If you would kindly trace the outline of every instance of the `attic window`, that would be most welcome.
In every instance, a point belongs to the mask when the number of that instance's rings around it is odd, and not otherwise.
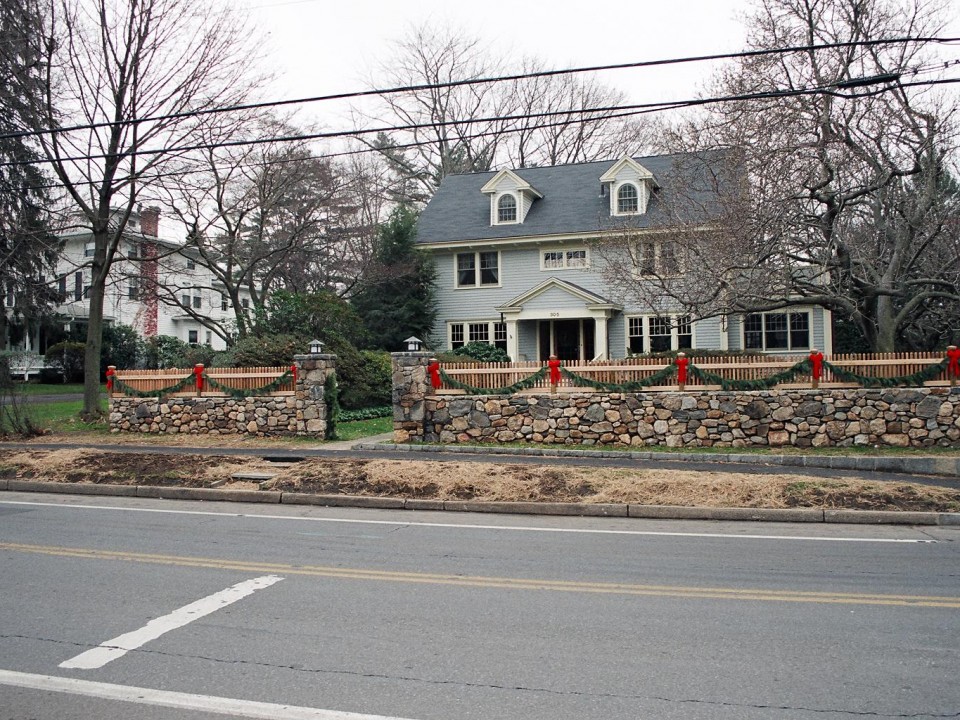
[[[517,218],[517,204],[514,195],[504,195],[499,198],[497,208],[497,213],[498,223],[505,223],[516,222]]]
[[[621,185],[617,192],[617,210],[618,214],[638,213],[639,205],[639,198],[637,189],[635,185],[627,183],[628,184]]]

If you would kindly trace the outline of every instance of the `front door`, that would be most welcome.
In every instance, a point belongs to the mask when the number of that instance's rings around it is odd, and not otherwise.
[[[544,361],[548,360],[551,354],[556,354],[559,359],[567,361],[578,361],[592,358],[594,354],[594,343],[595,327],[593,319],[571,319],[567,320],[545,320],[539,322],[539,360]]]

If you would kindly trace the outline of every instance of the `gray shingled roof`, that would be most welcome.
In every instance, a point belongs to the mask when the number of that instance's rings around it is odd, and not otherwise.
[[[614,219],[609,216],[609,197],[600,195],[600,178],[620,159],[587,163],[513,170],[542,194],[544,198],[535,200],[523,224],[490,226],[490,198],[480,190],[497,172],[448,175],[420,216],[417,228],[417,244],[573,233],[594,232],[610,227]],[[672,225],[672,218],[680,212],[687,219],[705,219],[712,213],[708,208],[715,197],[704,177],[721,164],[719,156],[666,155],[633,158],[652,172],[660,188],[653,193],[646,214],[631,219],[631,225],[639,229]]]

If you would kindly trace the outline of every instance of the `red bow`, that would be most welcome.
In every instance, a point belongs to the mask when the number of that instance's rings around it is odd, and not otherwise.
[[[558,359],[550,359],[547,364],[550,369],[550,383],[553,385],[558,385],[561,380],[561,375],[560,371],[561,361]]]
[[[960,376],[960,348],[952,348],[947,350],[947,357],[949,361],[948,370],[949,376],[954,377]]]
[[[677,357],[675,361],[677,368],[677,380],[678,384],[683,384],[687,383],[688,373],[689,358],[685,357]]]
[[[295,364],[290,367],[290,370],[292,374],[294,386],[296,386],[297,380],[297,367]]]
[[[204,366],[201,364],[199,364],[194,367],[195,382],[197,390],[201,392],[203,391],[203,378]]]
[[[812,368],[812,378],[815,380],[820,380],[822,375],[822,369],[824,357],[821,352],[810,353],[809,358]]]
[[[113,380],[115,373],[114,369],[108,367],[105,374],[106,376],[106,387],[108,392],[111,392],[113,390],[114,380]]]
[[[431,384],[433,389],[436,390],[440,388],[442,384],[442,381],[439,373],[440,371],[440,366],[439,362],[433,362],[428,365],[428,371],[430,375]]]

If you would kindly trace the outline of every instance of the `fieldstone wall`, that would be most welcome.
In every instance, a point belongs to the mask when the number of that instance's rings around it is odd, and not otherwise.
[[[475,441],[494,442],[523,442],[582,446],[615,445],[687,447],[810,446],[896,446],[903,447],[960,446],[960,394],[955,390],[940,387],[916,389],[866,389],[670,392],[603,394],[483,396],[428,395],[423,402],[422,434],[409,433],[405,440],[449,443]]]
[[[199,397],[178,396],[166,398],[113,397],[110,401],[110,432],[218,434],[283,435],[301,435],[324,438],[327,430],[327,411],[324,388],[328,375],[335,373],[336,356],[324,354],[294,356],[294,363],[297,367],[297,382],[294,396],[253,396],[241,398],[205,396]]]
[[[427,369],[431,357],[431,353],[419,352],[392,352],[392,395],[394,438],[396,442],[424,441],[425,398],[431,387]]]

